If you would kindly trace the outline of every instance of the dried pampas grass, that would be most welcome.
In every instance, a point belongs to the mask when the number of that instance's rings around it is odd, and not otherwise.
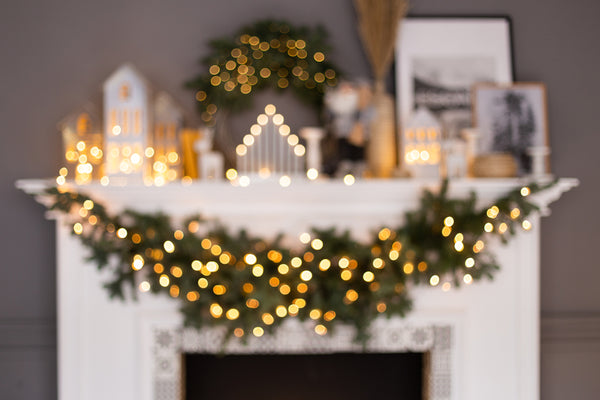
[[[359,19],[359,28],[363,43],[372,67],[376,83],[376,88],[380,90],[383,89],[383,80],[385,75],[391,64],[397,32],[400,21],[406,14],[408,10],[409,4],[408,0],[355,0],[355,5]]]

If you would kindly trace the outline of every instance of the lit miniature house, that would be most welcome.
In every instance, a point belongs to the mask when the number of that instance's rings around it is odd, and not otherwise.
[[[440,174],[441,149],[442,137],[441,126],[439,122],[431,112],[426,107],[419,107],[409,119],[403,128],[403,140],[404,160],[407,168],[415,178],[439,178]]]
[[[166,92],[160,92],[154,100],[154,134],[150,143],[154,150],[154,160],[152,164],[152,170],[153,182],[158,185],[181,178],[182,173],[182,169],[179,134],[182,128],[183,122],[183,116],[180,109]],[[146,154],[148,157],[152,154]]]
[[[64,119],[59,125],[62,134],[65,154],[65,159],[74,171],[74,178],[77,184],[84,184],[100,177],[102,173],[103,148],[102,143],[102,131],[100,118],[96,108],[92,105],[86,105],[76,112]],[[67,170],[60,172],[63,179],[67,176]]]
[[[275,106],[270,104],[265,107],[265,113],[258,116],[256,124],[252,125],[250,134],[244,135],[243,144],[238,145],[236,149],[237,157],[237,165],[240,185],[245,186],[253,179],[277,178],[282,186],[288,186],[291,181],[291,177],[304,175],[304,157],[306,150],[304,146],[300,144],[298,136],[291,134],[289,126],[284,123],[284,118],[281,114],[277,114]]]
[[[142,182],[145,175],[146,166],[144,152],[147,146],[151,123],[149,109],[150,87],[141,74],[130,65],[124,64],[104,82],[104,126],[105,172],[111,183],[123,183]]]

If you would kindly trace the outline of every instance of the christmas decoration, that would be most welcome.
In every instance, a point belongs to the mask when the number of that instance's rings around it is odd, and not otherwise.
[[[442,136],[441,125],[430,110],[424,107],[419,107],[405,124],[403,139],[404,158],[406,165],[413,177],[422,178],[440,178],[440,167],[442,152]]]
[[[300,137],[306,142],[306,161],[307,177],[311,180],[317,179],[322,168],[322,164],[321,141],[325,135],[325,129],[318,127],[305,127],[300,130]]]
[[[389,69],[393,56],[394,47],[400,21],[406,14],[408,10],[408,0],[355,0],[355,6],[357,10],[360,32],[363,43],[373,70],[375,81],[374,102],[375,114],[371,126],[371,134],[367,149],[367,160],[370,173],[376,177],[390,177],[396,164],[394,101],[392,97],[384,91],[385,75]]]
[[[247,109],[252,103],[252,94],[267,88],[279,90],[291,89],[300,99],[320,110],[326,87],[335,86],[339,75],[336,67],[328,60],[327,53],[329,47],[326,43],[326,31],[322,28],[295,27],[284,21],[272,20],[263,20],[242,28],[231,37],[225,37],[209,42],[213,52],[203,60],[208,70],[187,83],[188,87],[196,91],[196,98],[203,121],[211,127],[222,113]]]
[[[103,88],[103,124],[100,123],[99,113],[94,106],[86,106],[60,124],[65,146],[65,158],[68,166],[60,168],[57,184],[62,185],[74,177],[76,184],[87,184],[99,179],[102,185],[114,184],[121,185],[132,184],[160,185],[183,178],[190,180],[190,176],[183,177],[182,142],[185,151],[191,158],[190,143],[197,134],[180,135],[183,130],[183,115],[181,110],[167,93],[153,91],[151,86],[133,65],[123,64],[105,82]],[[186,168],[193,176],[197,176],[197,170],[188,166],[196,160],[188,160]]]
[[[113,216],[99,203],[80,193],[68,191],[62,187],[50,189],[43,194],[52,204],[50,208],[68,215],[75,234],[89,251],[89,260],[112,274],[105,286],[112,297],[125,298],[128,286],[137,287],[140,291],[168,295],[180,301],[185,324],[199,328],[219,324],[225,325],[231,334],[241,337],[251,334],[259,336],[276,328],[283,319],[291,317],[314,321],[314,331],[323,336],[338,323],[351,324],[356,328],[356,340],[365,341],[368,324],[379,315],[405,315],[411,308],[409,289],[415,285],[430,285],[445,290],[491,276],[499,267],[487,246],[494,236],[505,242],[520,228],[527,230],[533,228],[527,216],[538,209],[528,196],[555,184],[526,186],[509,193],[487,208],[477,209],[475,194],[458,199],[448,197],[448,182],[444,181],[437,193],[425,191],[416,210],[406,213],[404,226],[379,228],[369,241],[358,242],[347,232],[339,232],[334,229],[318,229],[300,234],[298,246],[284,247],[281,235],[273,240],[252,236],[243,230],[232,233],[223,226],[193,216],[178,224],[162,213],[143,213],[129,210]]]
[[[250,134],[243,136],[243,143],[236,146],[237,160],[237,170],[236,177],[239,173],[239,183],[243,186],[247,186],[252,180],[277,178],[282,186],[288,186],[291,182],[291,178],[304,175],[304,157],[306,150],[304,146],[300,144],[298,136],[290,133],[290,127],[284,123],[284,116],[277,113],[276,107],[269,103],[264,110],[264,114],[260,114],[257,118],[257,123],[250,128]]]
[[[94,179],[100,179],[101,174],[103,154],[102,147],[102,132],[99,114],[98,110],[91,104],[85,104],[81,109],[64,119],[59,125],[62,135],[64,149],[65,159],[67,166],[62,167],[59,174],[58,184],[64,183],[69,170],[74,171],[74,179],[77,184],[85,184],[90,182]]]
[[[330,127],[334,141],[330,146],[325,146],[330,150],[326,152],[327,164],[325,170],[330,175],[342,176],[346,173],[353,173],[358,176],[363,176],[366,168],[364,149],[369,137],[369,127],[374,116],[373,99],[373,94],[371,86],[365,82],[352,82],[344,81],[335,88],[328,89],[323,100],[327,110]]]

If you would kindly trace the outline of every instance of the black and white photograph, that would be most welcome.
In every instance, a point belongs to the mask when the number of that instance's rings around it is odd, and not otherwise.
[[[531,172],[531,159],[529,149],[548,146],[548,136],[545,85],[540,83],[518,83],[511,85],[475,85],[473,91],[473,124],[479,131],[479,153],[509,153],[513,155],[518,165],[519,175],[524,175]]]
[[[396,78],[397,114],[399,126],[408,121],[418,106],[426,106],[439,119],[445,138],[457,138],[460,134],[460,130],[470,126],[471,118],[471,88],[475,83],[486,82],[509,84],[513,79],[511,43],[511,21],[503,17],[408,17],[401,23],[396,44]],[[402,147],[399,154],[403,154]]]
[[[426,107],[438,118],[448,138],[458,138],[460,130],[471,126],[471,87],[478,82],[495,82],[495,65],[492,57],[472,57],[423,57],[415,58],[413,62],[413,85],[414,89],[413,108]]]

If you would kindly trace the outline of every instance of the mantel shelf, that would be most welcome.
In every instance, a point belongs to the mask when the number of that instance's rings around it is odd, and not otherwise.
[[[399,205],[415,205],[424,189],[436,190],[440,183],[436,180],[402,179],[371,179],[357,181],[349,187],[340,181],[328,180],[311,181],[305,180],[294,181],[289,187],[283,188],[274,181],[265,181],[252,184],[247,187],[236,187],[225,181],[205,182],[198,181],[191,184],[174,183],[160,187],[138,185],[116,186],[103,186],[97,183],[86,185],[65,184],[65,188],[86,194],[103,203],[112,211],[117,212],[127,208],[143,211],[162,211],[177,215],[213,211],[219,214],[226,211],[236,214],[241,213],[279,214],[289,212],[300,213],[304,210],[313,212],[346,213],[360,209],[362,213],[385,209],[398,209]],[[451,196],[462,197],[474,191],[483,205],[520,186],[530,184],[530,179],[458,179],[450,181],[449,192]],[[556,185],[534,197],[544,216],[549,213],[548,205],[559,198],[561,194],[577,186],[580,182],[574,178],[561,178]],[[56,185],[51,179],[29,179],[17,181],[16,187],[36,197],[44,205],[44,197],[38,195],[46,189]]]

